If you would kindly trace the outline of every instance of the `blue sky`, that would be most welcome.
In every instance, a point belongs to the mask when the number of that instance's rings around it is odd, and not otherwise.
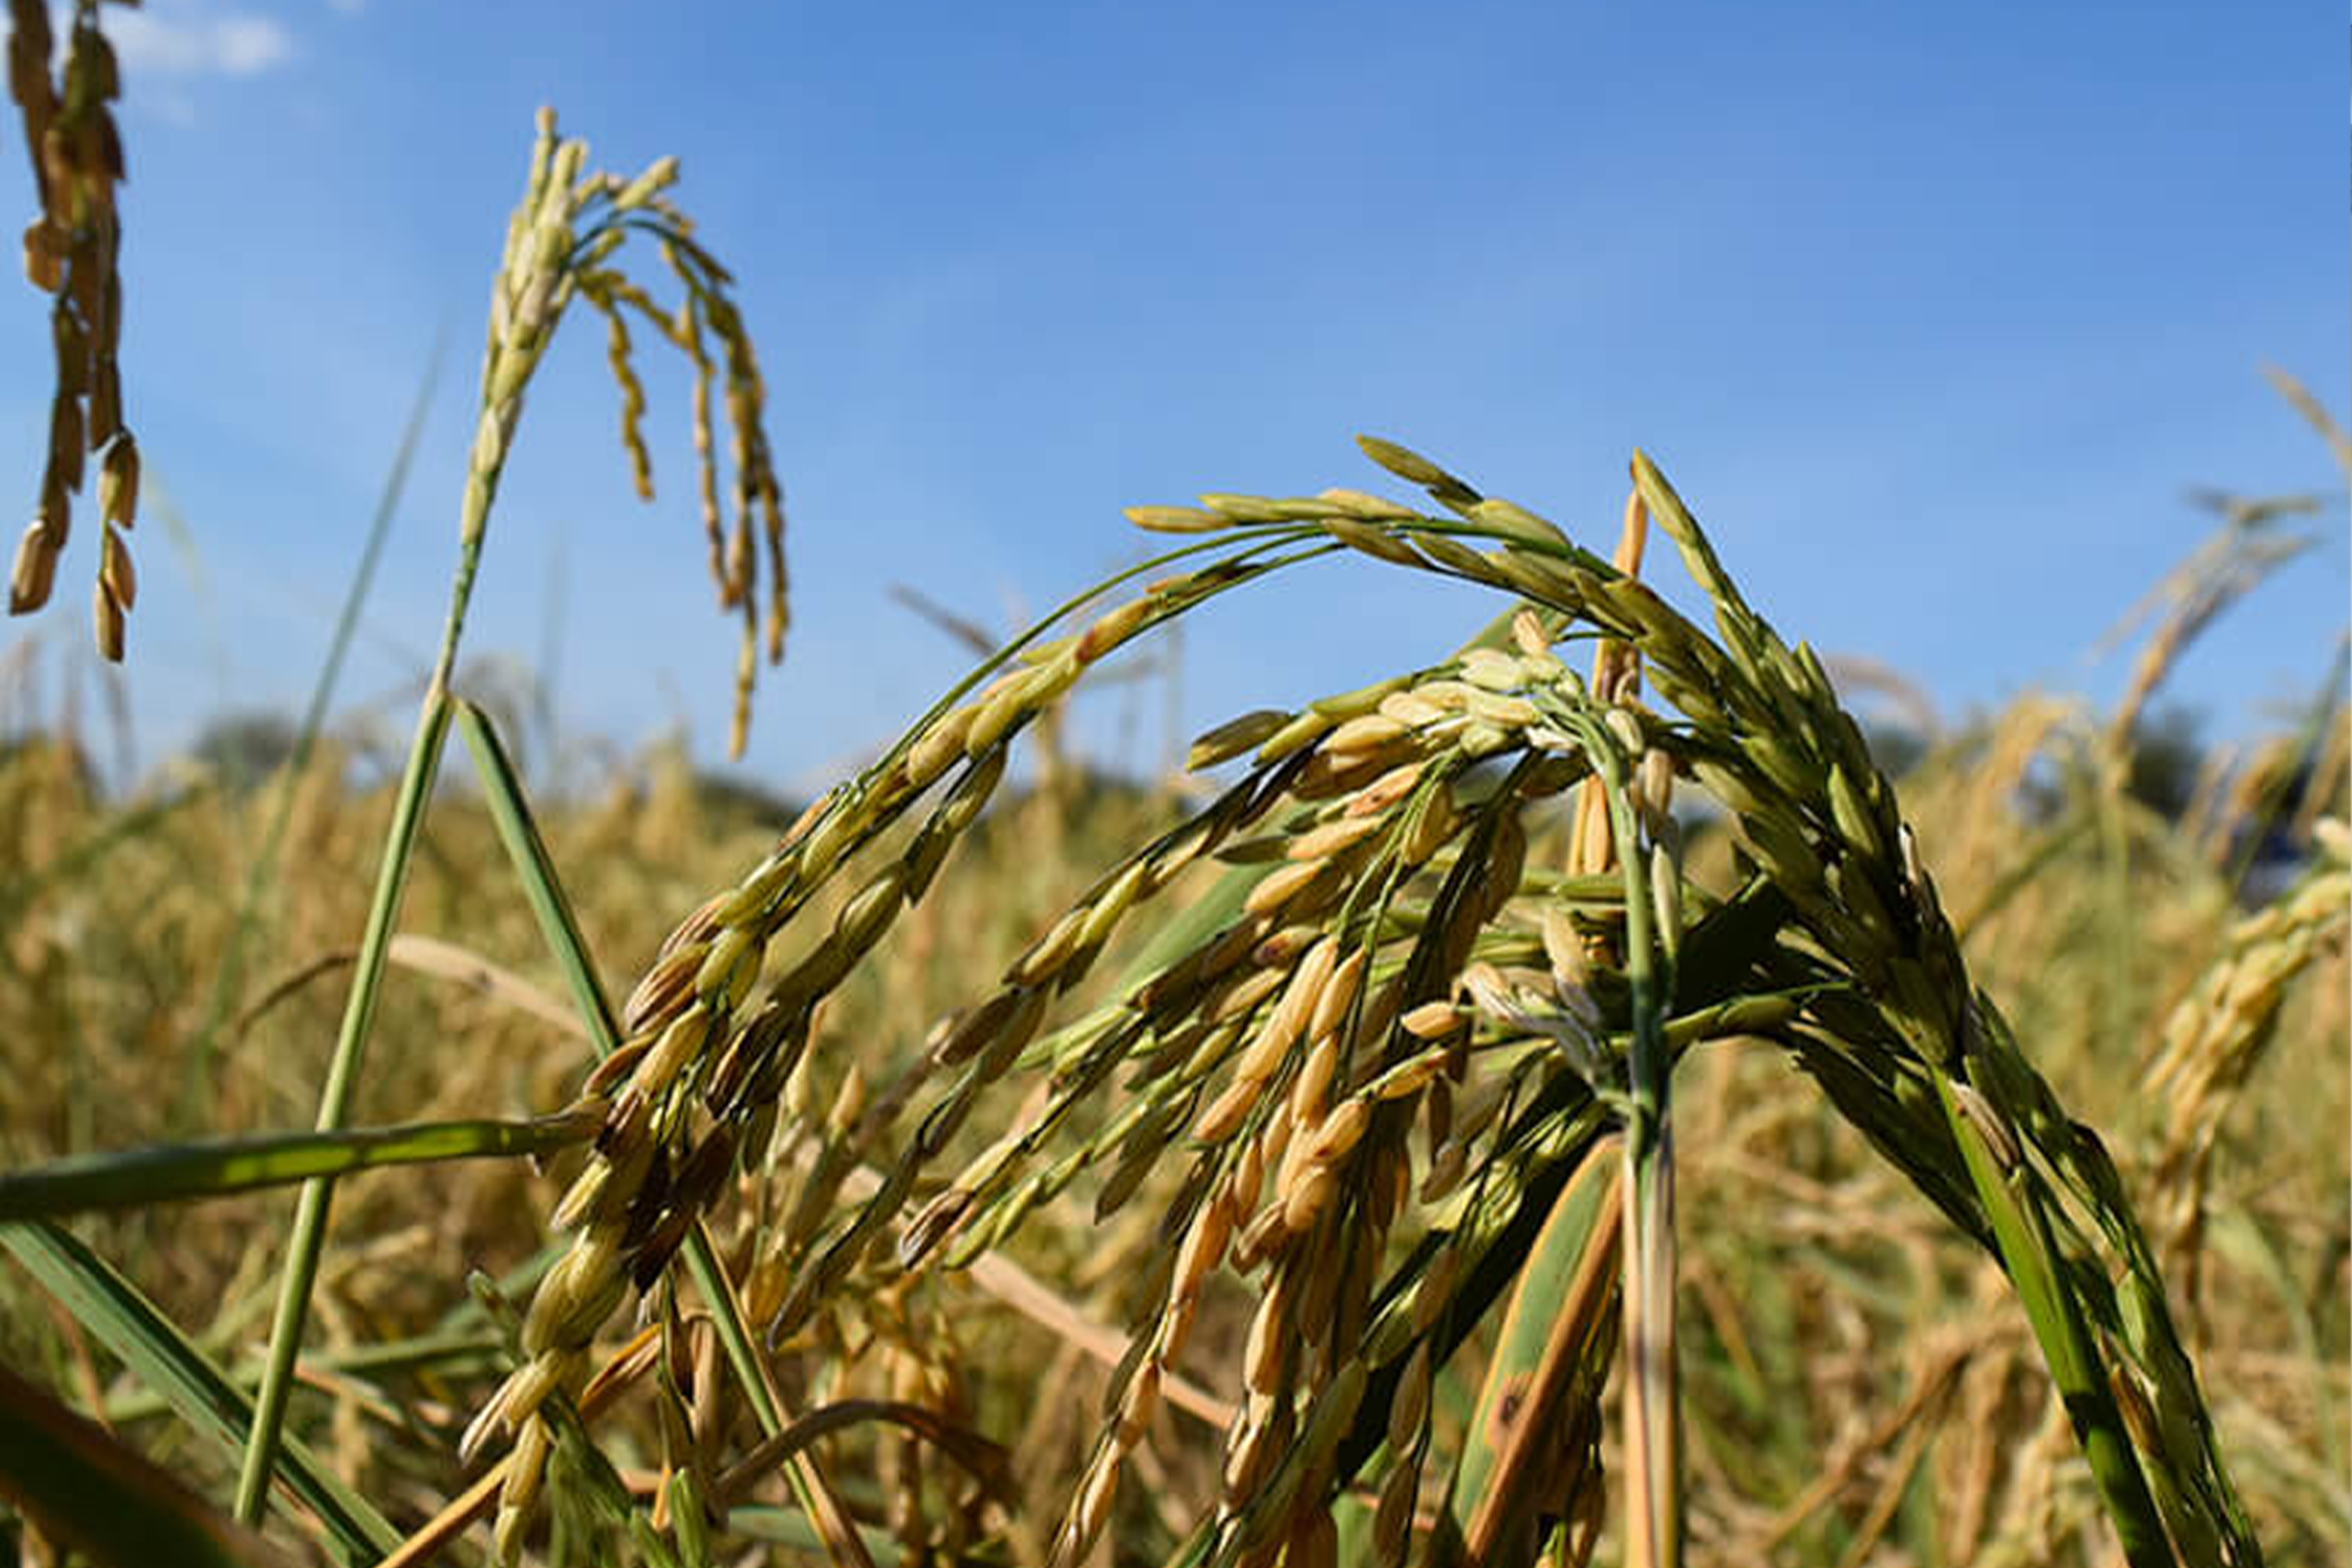
[[[344,694],[357,702],[421,674],[441,616],[489,279],[541,102],[622,172],[674,152],[704,239],[733,266],[769,379],[771,431],[788,494],[797,626],[787,666],[763,677],[748,766],[770,784],[805,789],[884,739],[962,671],[962,651],[888,598],[899,581],[997,626],[1143,553],[1117,509],[1214,489],[1289,493],[1380,480],[1349,440],[1360,429],[1399,437],[1606,548],[1635,444],[1664,464],[1757,604],[1790,636],[1893,663],[1957,713],[2038,686],[2112,694],[2121,661],[2086,661],[2102,629],[2212,525],[2185,489],[2341,490],[2324,449],[2259,377],[2274,362],[2347,409],[2346,55],[2336,13],[2284,6],[681,6],[155,0],[110,18],[125,56],[127,402],[151,471],[191,524],[209,588],[199,595],[152,517],[134,539],[143,574],[126,682],[145,764],[222,706],[300,705],[436,330],[456,343]],[[563,581],[555,693],[568,729],[630,744],[683,721],[701,756],[720,755],[733,642],[702,576],[681,378],[650,376],[658,504],[630,499],[597,326],[571,322],[535,390],[497,517],[468,648],[536,661],[548,644],[549,563]],[[1487,613],[1476,598],[1366,566],[1217,610],[1184,643],[1183,726],[1352,685],[1447,649]],[[2346,526],[2339,496],[2320,548],[2209,635],[2175,688],[2230,733],[2311,691],[2347,616]],[[0,474],[33,494],[48,386],[42,301],[20,282],[0,292]],[[79,526],[50,614],[0,633],[43,637],[52,685],[67,646],[85,647],[93,532]],[[1149,764],[1163,724],[1157,693],[1080,699],[1086,730],[1113,760]],[[29,211],[14,127],[0,128],[0,177]]]

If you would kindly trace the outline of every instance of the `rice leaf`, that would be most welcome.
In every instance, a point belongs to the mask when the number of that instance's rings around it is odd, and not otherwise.
[[[253,1418],[254,1402],[119,1272],[62,1227],[49,1222],[0,1226],[0,1243],[87,1330],[163,1397],[193,1429],[232,1453],[244,1441]],[[313,1513],[328,1533],[340,1561],[356,1565],[374,1562],[396,1545],[400,1536],[369,1504],[345,1486],[303,1444],[288,1439],[280,1457],[277,1478]]]
[[[0,1174],[0,1223],[46,1218],[74,1213],[225,1195],[383,1166],[438,1163],[454,1159],[544,1155],[592,1138],[597,1123],[560,1113],[525,1121],[475,1120],[413,1123],[379,1128],[210,1140],[74,1157],[31,1169]]]

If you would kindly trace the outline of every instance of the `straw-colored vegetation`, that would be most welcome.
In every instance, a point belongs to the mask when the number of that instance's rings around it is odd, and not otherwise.
[[[2148,786],[2145,728],[2045,698],[1944,735],[1890,776],[1816,658],[1751,608],[1665,476],[1638,453],[1612,557],[1385,440],[1363,448],[1414,500],[1346,490],[1134,509],[1138,525],[1193,536],[996,654],[875,761],[787,823],[712,799],[676,756],[654,754],[590,793],[533,800],[458,671],[466,596],[526,385],[570,303],[654,321],[708,376],[719,343],[735,434],[732,536],[704,473],[718,584],[758,653],[752,518],[770,548],[769,649],[782,632],[780,523],[748,334],[653,171],[633,182],[592,175],[547,123],[497,280],[452,613],[407,755],[374,758],[328,738],[259,783],[201,776],[129,801],[99,795],[68,735],[26,728],[0,765],[0,1484],[20,1555],[222,1562],[1508,1563],[2321,1563],[2352,1546],[2346,1499],[2346,716],[2335,672],[2301,728],[2169,801]],[[1067,773],[1024,795],[1016,751],[1106,657],[1225,592],[1317,594],[1316,558],[1347,551],[1495,589],[1495,622],[1396,652],[1399,672],[1301,709],[1237,717],[1194,748],[1195,784],[1120,788]],[[2277,551],[2257,524],[2171,598],[2132,705]],[[648,228],[686,291],[665,313],[609,266]],[[1710,630],[1641,580],[1653,528],[1707,604]],[[644,466],[624,332],[614,339],[631,451]],[[452,728],[474,767],[435,788]]]

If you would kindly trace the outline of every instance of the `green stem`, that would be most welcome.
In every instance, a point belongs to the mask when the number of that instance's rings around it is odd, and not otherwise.
[[[1625,975],[1631,993],[1632,1039],[1628,1058],[1627,1203],[1623,1211],[1627,1361],[1624,1386],[1627,1427],[1641,1434],[1640,1463],[1633,1466],[1631,1508],[1640,1516],[1629,1530],[1628,1562],[1647,1568],[1679,1568],[1681,1535],[1681,1500],[1674,1323],[1675,1257],[1670,1097],[1671,1056],[1663,1023],[1672,987],[1671,962],[1658,963],[1650,864],[1641,847],[1623,759],[1602,726],[1579,714],[1587,750],[1604,786],[1613,844],[1624,881]]]
[[[352,984],[320,1106],[317,1131],[336,1132],[344,1123],[380,989],[393,929],[417,838],[447,737],[451,709],[447,691],[437,683],[427,694],[397,797]],[[234,1513],[241,1523],[257,1524],[266,1500],[301,1334],[323,1244],[333,1182],[330,1177],[307,1180],[300,1194],[275,1314],[268,1352],[240,1476]]]

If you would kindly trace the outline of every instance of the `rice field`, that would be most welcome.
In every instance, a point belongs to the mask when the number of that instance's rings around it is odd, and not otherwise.
[[[257,777],[218,767],[116,795],[55,714],[13,714],[0,771],[0,1534],[22,1562],[1279,1563],[2320,1564],[2349,1550],[2347,723],[2339,668],[2293,728],[2154,783],[2154,699],[2201,626],[2258,585],[2267,536],[2238,520],[2175,581],[2119,707],[2041,696],[1950,729],[1866,728],[1849,705],[1871,682],[1772,626],[1667,475],[1634,452],[1620,534],[1584,541],[1412,449],[1373,436],[1339,489],[1134,507],[1161,551],[998,649],[869,763],[796,814],[718,795],[674,752],[639,756],[592,788],[536,795],[458,672],[472,578],[541,355],[567,312],[602,320],[633,461],[648,470],[637,355],[675,351],[692,367],[709,570],[743,634],[736,724],[786,630],[785,525],[751,330],[673,196],[673,165],[605,175],[546,116],[494,284],[448,615],[407,750],[373,751],[326,722]],[[1227,593],[1316,594],[1319,562],[1345,555],[1492,590],[1492,618],[1352,692],[1236,716],[1195,743],[1185,777],[1123,782],[1029,755],[1101,662]],[[98,583],[100,649],[119,653],[128,557]],[[1695,585],[1703,622],[1652,589],[1670,570]],[[57,551],[39,534],[18,580],[47,586]]]

